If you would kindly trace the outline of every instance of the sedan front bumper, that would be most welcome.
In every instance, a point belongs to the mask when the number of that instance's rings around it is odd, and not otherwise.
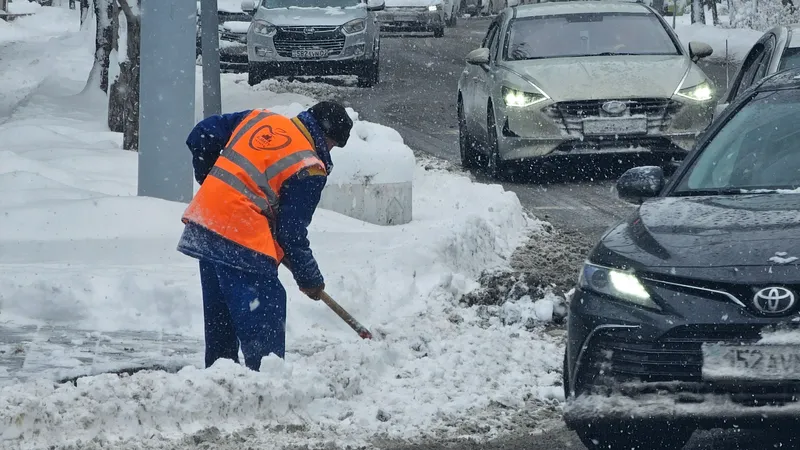
[[[721,379],[708,376],[708,363],[704,357],[703,345],[712,344],[738,346],[757,343],[764,328],[789,320],[755,317],[739,304],[676,285],[645,279],[644,283],[663,305],[663,311],[644,309],[579,288],[570,301],[567,353],[567,401],[564,411],[564,421],[573,429],[604,422],[667,420],[671,423],[686,423],[700,428],[779,425],[796,419],[800,413],[800,380],[759,380]]]
[[[499,153],[502,159],[509,160],[587,153],[611,153],[646,152],[669,153],[682,157],[691,149],[698,135],[704,131],[712,119],[713,107],[711,102],[700,103],[666,98],[620,100],[626,104],[626,112],[613,116],[604,112],[602,106],[608,100],[594,100],[555,102],[549,99],[528,107],[517,107],[501,105],[497,113]]]

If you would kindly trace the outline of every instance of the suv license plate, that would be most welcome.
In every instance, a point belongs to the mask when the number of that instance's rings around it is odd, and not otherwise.
[[[702,371],[703,379],[710,380],[743,380],[793,381],[800,380],[800,346],[794,345],[741,345],[703,344],[703,364]]]
[[[647,130],[647,117],[638,118],[595,118],[583,120],[583,131],[585,135],[619,135],[642,134],[646,134]]]
[[[310,50],[296,50],[292,51],[292,58],[320,58],[328,56],[328,51],[323,49],[312,49]]]

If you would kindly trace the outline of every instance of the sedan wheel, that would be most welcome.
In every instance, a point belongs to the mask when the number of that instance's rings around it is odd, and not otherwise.
[[[459,99],[458,107],[459,143],[462,166],[465,170],[475,169],[479,164],[475,141],[470,134],[466,124],[466,120],[462,102]]]
[[[505,165],[500,156],[499,151],[499,147],[496,123],[492,106],[490,104],[488,115],[488,144],[485,168],[488,175],[495,180],[502,180],[505,174]]]

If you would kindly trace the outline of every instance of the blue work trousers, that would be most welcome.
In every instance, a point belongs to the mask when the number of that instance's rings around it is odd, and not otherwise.
[[[204,309],[205,343],[206,347],[205,362],[207,368],[221,357],[239,362],[238,353],[240,344],[247,368],[258,371],[263,357],[272,353],[283,359],[285,354],[286,293],[278,278],[277,267],[274,273],[261,274],[246,272],[223,265],[200,260],[200,272]]]

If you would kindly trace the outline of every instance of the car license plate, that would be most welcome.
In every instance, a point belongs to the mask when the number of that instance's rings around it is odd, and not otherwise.
[[[619,135],[646,134],[647,130],[647,117],[634,118],[588,118],[583,120],[583,131],[585,135]]]
[[[305,50],[292,50],[292,58],[320,58],[328,56],[328,51],[324,49],[307,49]]]
[[[720,344],[703,344],[703,360],[702,375],[705,380],[764,380],[773,381],[800,380],[800,346],[794,345],[744,345],[740,346]]]

